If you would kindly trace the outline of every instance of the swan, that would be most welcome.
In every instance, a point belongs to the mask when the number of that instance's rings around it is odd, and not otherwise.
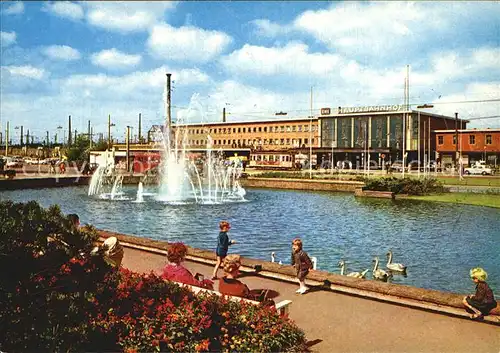
[[[362,272],[351,272],[348,274],[347,275],[348,277],[361,278],[365,278],[365,276],[368,271],[368,269],[367,269]],[[344,275],[345,267],[345,262],[346,261],[342,260],[340,261],[339,261],[338,265],[340,268],[341,269],[340,274],[343,275]]]
[[[271,262],[272,262],[274,263],[276,259],[275,258],[275,252],[272,252],[271,255]],[[282,261],[281,260],[277,263],[280,265],[282,265]]]
[[[390,270],[393,271],[402,272],[406,272],[407,266],[404,265],[400,263],[392,263],[392,257],[393,255],[391,250],[389,250],[387,254],[388,260],[386,267]]]
[[[374,267],[372,273],[374,279],[385,281],[390,277],[390,274],[385,271],[381,269],[378,269],[379,261],[378,257],[375,257],[373,261],[374,263]]]

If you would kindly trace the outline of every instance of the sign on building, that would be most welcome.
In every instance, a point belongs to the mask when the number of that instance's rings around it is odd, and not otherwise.
[[[383,105],[381,106],[371,106],[349,107],[339,107],[338,109],[338,113],[341,114],[357,113],[374,112],[390,112],[399,111],[403,110],[403,105]]]

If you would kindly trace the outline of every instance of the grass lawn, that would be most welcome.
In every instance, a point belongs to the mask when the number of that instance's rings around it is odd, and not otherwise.
[[[460,185],[481,186],[485,186],[500,187],[500,177],[493,177],[471,176],[464,176],[462,180],[457,177],[446,177],[440,176],[436,178],[446,185]]]
[[[422,200],[426,201],[441,202],[456,203],[491,207],[500,208],[500,195],[494,194],[458,193],[446,193],[442,194],[431,195],[421,196],[409,196],[408,199]]]

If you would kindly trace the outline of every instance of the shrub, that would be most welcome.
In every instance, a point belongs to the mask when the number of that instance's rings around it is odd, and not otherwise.
[[[444,188],[442,184],[435,179],[430,178],[420,179],[407,178],[385,177],[386,178],[366,179],[363,190],[386,191],[395,192],[393,193],[397,194],[422,195],[432,193],[437,193],[444,192]]]
[[[99,251],[96,255],[90,254],[98,235],[93,227],[77,228],[55,206],[45,210],[36,203],[16,204],[9,202],[0,202],[0,267],[5,270],[0,273],[0,349],[11,352],[40,351],[160,351],[164,352],[183,351],[222,351],[226,352],[247,351],[269,352],[299,350],[304,346],[305,334],[287,318],[280,317],[275,309],[230,301],[215,295],[195,295],[189,290],[164,280],[153,273],[145,275],[122,269],[118,270],[108,265]]]

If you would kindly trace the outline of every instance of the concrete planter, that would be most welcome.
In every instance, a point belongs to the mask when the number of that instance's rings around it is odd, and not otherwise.
[[[358,197],[365,197],[380,198],[391,199],[395,199],[395,195],[393,192],[383,191],[363,190],[362,188],[358,188],[356,189],[355,190],[355,196]]]

